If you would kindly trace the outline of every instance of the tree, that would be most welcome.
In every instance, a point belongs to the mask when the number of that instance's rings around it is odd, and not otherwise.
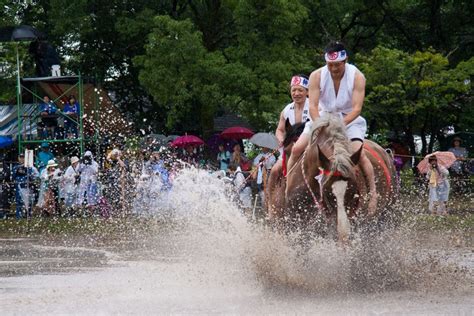
[[[460,63],[455,69],[449,69],[447,58],[431,50],[410,54],[394,49],[379,47],[372,51],[369,56],[358,56],[361,62],[360,67],[367,79],[367,87],[365,112],[368,120],[377,124],[369,124],[373,127],[368,133],[373,133],[377,130],[389,129],[399,136],[404,135],[413,153],[415,153],[414,135],[420,135],[422,140],[422,154],[432,151],[435,141],[442,137],[443,131],[457,122],[469,111],[469,105],[472,100],[472,88],[469,80],[474,75],[474,57],[464,63]]]

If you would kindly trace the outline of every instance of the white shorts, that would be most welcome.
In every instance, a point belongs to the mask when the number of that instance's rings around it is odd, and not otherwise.
[[[366,121],[362,116],[358,116],[358,117],[351,122],[351,123],[346,126],[346,133],[349,140],[357,139],[364,140],[367,129],[367,125]],[[312,128],[313,122],[311,121],[307,121],[309,122],[306,122],[303,134],[307,135],[311,135]],[[341,117],[342,119],[342,115],[341,113]]]

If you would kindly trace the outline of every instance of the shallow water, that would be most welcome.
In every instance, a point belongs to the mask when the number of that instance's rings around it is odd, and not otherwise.
[[[401,228],[387,233],[374,240],[369,247],[356,239],[350,248],[343,249],[331,241],[317,239],[302,250],[290,238],[283,237],[261,225],[251,224],[234,205],[226,200],[222,184],[203,173],[189,171],[178,178],[168,200],[175,208],[166,212],[158,210],[151,229],[146,232],[131,229],[129,233],[98,241],[76,235],[51,238],[0,239],[0,314],[256,314],[333,314],[338,315],[357,314],[473,315],[474,301],[473,278],[474,258],[471,235],[452,238],[436,232],[422,234]]]

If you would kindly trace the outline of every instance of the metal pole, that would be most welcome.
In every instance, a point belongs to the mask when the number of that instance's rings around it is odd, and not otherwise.
[[[20,154],[22,150],[22,135],[21,137],[22,129],[22,125],[20,112],[21,98],[21,91],[20,72],[19,51],[19,43],[17,43],[16,47],[16,51],[17,73],[17,87],[16,91],[17,101],[17,113],[18,127],[17,134],[18,148]]]

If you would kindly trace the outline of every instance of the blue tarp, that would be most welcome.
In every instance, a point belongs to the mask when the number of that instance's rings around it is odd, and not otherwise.
[[[10,136],[15,139],[18,133],[18,122],[17,105],[5,105],[0,107],[0,136]],[[37,104],[23,104],[23,109],[22,113],[23,117],[22,128],[22,135],[37,135],[37,124],[38,118],[35,117],[39,109]]]
[[[0,148],[4,148],[9,146],[13,144],[13,141],[11,137],[7,136],[0,136]]]

